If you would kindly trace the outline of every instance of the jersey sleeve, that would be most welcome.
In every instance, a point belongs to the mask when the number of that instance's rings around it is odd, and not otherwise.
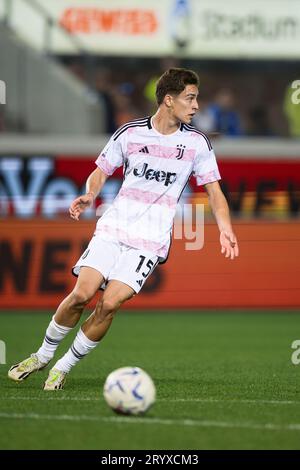
[[[109,176],[113,174],[115,170],[123,165],[124,161],[124,156],[122,146],[122,139],[120,138],[116,139],[112,136],[100,154],[95,163],[105,174]]]
[[[201,143],[199,146],[198,150],[194,164],[192,174],[196,177],[196,181],[198,186],[203,185],[217,181],[221,179],[215,155],[212,147],[205,142]]]

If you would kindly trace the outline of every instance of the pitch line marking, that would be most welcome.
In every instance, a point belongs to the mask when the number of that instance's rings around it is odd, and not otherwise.
[[[103,422],[107,423],[128,424],[152,424],[177,426],[204,427],[233,428],[238,428],[258,430],[281,431],[300,431],[300,424],[297,423],[284,425],[278,425],[270,423],[261,424],[247,423],[237,423],[200,420],[182,419],[183,420],[154,418],[138,417],[131,416],[131,417],[99,417],[84,415],[44,415],[33,413],[24,414],[22,413],[0,413],[0,418],[15,419],[51,420],[62,421],[75,421],[79,422],[84,421]]]
[[[190,402],[207,403],[225,403],[258,404],[263,404],[286,405],[299,405],[300,401],[286,400],[271,400],[237,399],[228,400],[224,399],[218,399],[184,398],[180,398],[170,399],[164,398],[166,399],[157,399],[157,402],[171,402],[186,403]],[[52,401],[98,401],[101,396],[99,393],[99,397],[70,397],[66,396],[58,397],[57,396],[53,397],[43,397],[15,396],[1,397],[4,399],[11,400],[15,400]]]

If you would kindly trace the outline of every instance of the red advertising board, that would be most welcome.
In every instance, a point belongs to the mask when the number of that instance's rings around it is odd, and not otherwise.
[[[126,304],[126,308],[179,308],[190,307],[194,308],[249,307],[300,307],[300,275],[299,264],[300,242],[300,222],[253,222],[251,223],[236,223],[235,228],[240,244],[240,257],[233,261],[226,259],[221,255],[217,227],[211,223],[205,225],[204,247],[198,251],[188,251],[184,240],[173,240],[170,256],[167,263],[158,268],[149,279],[140,294]],[[71,272],[71,268],[81,254],[94,231],[95,222],[85,221],[47,221],[40,219],[22,221],[11,219],[1,223],[0,234],[0,308],[55,308],[72,289],[76,281]]]

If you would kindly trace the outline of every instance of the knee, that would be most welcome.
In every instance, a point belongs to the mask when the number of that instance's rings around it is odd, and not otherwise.
[[[101,310],[105,312],[109,315],[109,314],[113,314],[119,308],[120,304],[121,303],[116,300],[118,299],[108,298],[104,298],[102,301],[102,308]]]
[[[74,307],[78,306],[78,307],[87,305],[92,298],[93,296],[88,292],[84,289],[74,289],[71,294],[71,302]]]
[[[99,307],[97,314],[98,312],[99,319],[103,320],[104,319],[112,319],[114,315],[118,309],[120,305],[120,303],[117,299],[109,298],[103,298],[100,304],[100,309]]]

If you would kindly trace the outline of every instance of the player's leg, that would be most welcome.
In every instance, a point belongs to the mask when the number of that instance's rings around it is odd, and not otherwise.
[[[76,284],[73,290],[63,301],[59,306],[55,313],[54,318],[57,323],[66,327],[73,328],[78,322],[86,305],[87,305],[99,289],[104,280],[104,278],[99,271],[90,267],[82,266]]]
[[[76,364],[97,346],[108,330],[112,322],[114,315],[123,303],[134,295],[135,291],[129,286],[117,280],[113,280],[108,283],[102,298],[97,304],[96,308],[89,318],[84,322],[75,339],[72,345],[65,355],[58,361],[51,370],[44,386],[44,390],[55,390],[63,388],[67,373],[69,373],[72,367]]]
[[[99,301],[95,310],[82,326],[77,335],[74,342],[69,350],[62,359],[58,361],[50,372],[44,387],[45,390],[54,390],[62,388],[67,374],[76,363],[84,357],[97,346],[110,327],[114,315],[123,302],[129,299],[136,293],[140,291],[146,280],[156,267],[158,262],[158,257],[148,252],[119,244],[120,250],[115,263],[106,278],[109,280],[108,285],[100,302]]]
[[[115,314],[124,302],[135,296],[135,291],[129,286],[118,280],[110,280],[101,300],[97,304],[96,308],[87,320],[83,324],[81,328],[84,333],[90,340],[98,342],[105,336],[111,324]]]
[[[59,344],[78,322],[85,306],[92,299],[102,283],[104,279],[101,273],[95,269],[88,267],[81,267],[79,275],[76,284],[73,290],[63,301],[59,306],[50,323],[47,328],[43,343],[36,353],[33,353],[30,357],[11,367],[8,373],[9,378],[16,381],[21,381],[25,379],[34,372],[42,369],[48,364],[53,357]]]

